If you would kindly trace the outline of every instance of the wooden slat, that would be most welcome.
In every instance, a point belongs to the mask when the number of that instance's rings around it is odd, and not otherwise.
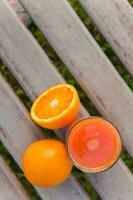
[[[0,199],[3,200],[30,200],[30,199],[26,193],[24,189],[15,176],[8,166],[7,166],[5,162],[0,155]]]
[[[131,74],[133,75],[133,33],[132,35],[133,29],[133,9],[130,5],[127,0],[105,0],[79,0],[79,1],[83,6],[85,9],[95,22],[99,29],[106,39],[110,44],[116,53],[125,65]]]
[[[35,41],[34,41],[32,37],[19,22],[16,17],[11,11],[6,4],[3,9],[2,7],[0,11],[4,11],[1,16],[5,19],[0,18],[0,27],[3,27],[0,31],[0,37],[1,43],[4,48],[0,48],[1,55],[4,60],[15,75],[18,80],[26,90],[29,96],[34,99],[36,95],[38,95],[42,90],[51,85],[61,81],[61,83],[63,79],[59,76],[49,60],[42,52],[42,51]],[[91,175],[86,177],[90,179],[92,183],[100,193],[104,200],[118,199],[118,196],[121,200],[125,200],[125,195],[130,200],[132,200],[133,192],[133,180],[129,171],[125,166],[123,162],[118,162],[117,167],[115,166],[110,170],[105,173],[100,173],[96,175]],[[38,132],[34,128],[30,131],[26,131],[29,135],[30,133],[28,143],[36,139],[34,133]],[[11,132],[7,138],[3,138],[3,142],[11,148],[12,147],[10,141],[6,139],[11,137],[13,141],[14,138]],[[27,142],[27,140],[25,135],[25,131],[23,131],[21,135],[23,135],[23,141],[24,149]],[[6,123],[4,132],[9,132],[10,128]],[[83,116],[88,115],[86,111],[82,109],[81,115]],[[123,194],[121,193],[120,182],[125,193]],[[29,126],[29,122],[24,125],[24,121],[22,127]],[[47,73],[50,73],[47,81],[44,80],[47,79]],[[13,121],[11,126],[15,126]],[[17,140],[21,140],[20,135]],[[115,193],[112,190],[117,189]],[[64,190],[66,190],[66,186],[64,186]],[[18,136],[18,131],[15,129],[17,133]],[[4,17],[6,13],[7,17]],[[13,30],[10,32],[11,28]],[[41,70],[41,73],[38,71]],[[120,174],[123,173],[123,176]],[[70,197],[68,194],[68,198]],[[25,129],[29,130],[28,128]],[[30,92],[27,91],[30,90]],[[19,160],[19,154],[18,157]]]
[[[21,162],[22,156],[26,147],[34,141],[43,137],[43,135],[39,129],[35,125],[31,120],[28,114],[28,113],[19,101],[13,92],[5,82],[1,76],[0,77],[0,130],[0,138],[1,140],[10,152],[21,168]],[[66,200],[73,199],[78,200],[83,199],[85,200],[90,198],[86,195],[86,194],[81,188],[78,183],[74,178],[75,177],[71,177],[64,183],[57,187],[48,189],[36,187],[36,188],[42,199],[53,200],[63,199]]]
[[[104,172],[95,174],[94,176],[90,174],[86,174],[86,177],[91,179],[92,184],[95,185],[96,190],[100,193],[103,198],[103,200],[105,199],[110,200],[127,200],[125,199],[131,200],[133,199],[131,185],[133,176],[129,170],[127,174],[127,170],[126,167],[122,164],[125,164],[120,160],[119,160],[116,165],[112,168]],[[116,180],[117,178],[117,182]]]
[[[116,124],[120,131],[125,146],[133,157],[133,125],[132,121],[133,111],[133,95],[131,91],[126,84],[119,75],[111,63],[105,55],[101,50],[88,31],[74,12],[66,0],[60,0],[56,1],[50,0],[38,0],[38,4],[35,0],[20,0],[28,11],[41,30],[46,36],[58,54],[78,81],[83,88],[99,110],[103,115]]]

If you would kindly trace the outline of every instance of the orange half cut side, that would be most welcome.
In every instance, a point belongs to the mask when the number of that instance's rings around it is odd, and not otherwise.
[[[32,106],[31,111],[31,116],[34,121],[41,126],[46,128],[53,129],[63,128],[64,127],[71,123],[73,121],[74,121],[78,113],[79,109],[79,105],[80,101],[79,102],[79,97],[76,90],[72,85],[66,84],[61,84],[50,88],[42,93],[35,101]]]

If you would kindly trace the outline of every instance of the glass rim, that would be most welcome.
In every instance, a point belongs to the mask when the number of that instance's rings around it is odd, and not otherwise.
[[[87,117],[78,119],[75,123],[76,124],[74,124],[68,129],[66,137],[66,144],[67,150],[69,157],[73,163],[74,165],[75,166],[82,171],[88,173],[98,173],[103,172],[113,167],[117,162],[119,160],[122,149],[122,140],[121,135],[119,130],[114,123],[111,122],[107,119],[102,117],[96,116],[89,116]],[[107,167],[108,166],[103,167],[103,169],[99,167],[93,168],[95,169],[91,168],[90,169],[90,170],[86,168],[85,167],[78,164],[74,159],[69,151],[68,144],[69,137],[71,133],[71,132],[76,125],[85,120],[89,120],[87,119],[100,119],[107,122],[113,126],[116,130],[118,134],[120,141],[120,146],[119,150],[118,155],[116,158],[115,160],[114,158],[114,162]]]

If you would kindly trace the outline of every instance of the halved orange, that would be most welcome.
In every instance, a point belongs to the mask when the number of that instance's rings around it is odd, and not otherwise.
[[[79,97],[76,90],[72,85],[66,84],[61,84],[50,88],[42,93],[35,101],[32,106],[31,111],[31,116],[34,121],[41,126],[47,128],[52,129],[56,129],[64,127],[74,121],[78,113],[79,109],[79,105],[80,101],[79,102]]]

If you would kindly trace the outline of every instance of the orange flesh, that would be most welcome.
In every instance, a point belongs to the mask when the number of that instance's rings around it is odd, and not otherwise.
[[[38,104],[35,109],[35,113],[39,118],[46,119],[59,115],[62,112],[69,106],[72,101],[73,97],[73,94],[70,88],[62,87],[60,88],[55,88],[47,93],[42,97],[38,103]]]
[[[120,153],[121,147],[120,137],[117,130],[116,129],[113,125],[106,121],[100,118],[90,118],[83,120],[76,124],[72,129],[69,136],[68,141],[68,150],[73,160],[79,167],[84,168],[89,170],[90,169],[101,168],[102,171],[102,166],[107,168],[110,167],[110,163],[114,164],[114,163],[117,159]]]

